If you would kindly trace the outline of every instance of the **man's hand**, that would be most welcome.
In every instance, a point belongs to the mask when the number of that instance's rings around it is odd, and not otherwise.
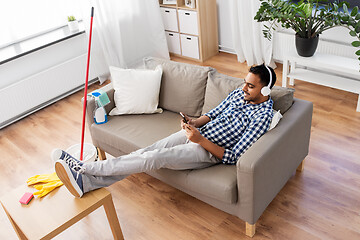
[[[225,148],[217,145],[213,143],[200,134],[199,130],[197,128],[202,126],[206,124],[211,120],[208,116],[204,115],[200,117],[195,120],[188,117],[187,115],[183,114],[187,120],[189,122],[187,123],[184,122],[182,118],[181,122],[181,126],[185,131],[186,137],[192,142],[199,144],[205,149],[215,156],[217,158],[221,160],[223,157],[225,150]]]
[[[210,118],[204,115],[196,119],[189,118],[186,114],[183,113],[183,114],[187,120],[188,121],[188,125],[190,125],[196,128],[202,127],[203,125],[207,124],[210,120]],[[183,120],[181,120],[181,128],[184,129],[186,128],[183,125],[185,124]]]
[[[187,124],[192,126],[196,127],[196,120],[194,119],[189,118],[186,114],[182,113],[187,121]],[[185,127],[183,126],[185,123],[183,119],[181,121],[181,125],[182,129],[185,129]]]
[[[185,122],[183,125],[185,130],[186,136],[189,140],[195,143],[199,143],[204,140],[204,138],[200,133],[197,128],[189,124],[185,124]]]
[[[201,146],[212,154],[219,159],[222,160],[225,150],[225,148],[219,146],[213,143],[200,134],[199,130],[195,127],[185,123],[183,124],[186,136],[190,141],[198,144],[201,145]]]

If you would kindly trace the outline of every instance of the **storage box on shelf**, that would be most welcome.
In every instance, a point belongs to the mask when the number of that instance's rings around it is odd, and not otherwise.
[[[194,8],[187,7],[185,3],[186,0],[177,0],[175,4],[164,4],[163,0],[159,0],[160,7],[170,54],[174,54],[174,55],[197,60],[202,62],[218,53],[218,32],[217,19],[216,0],[191,0],[196,4]]]

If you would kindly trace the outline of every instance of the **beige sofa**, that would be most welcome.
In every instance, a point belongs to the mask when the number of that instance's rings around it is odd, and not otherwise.
[[[264,135],[247,150],[239,159],[236,165],[225,165],[221,164],[203,169],[177,171],[166,169],[150,172],[148,174],[219,209],[239,217],[246,222],[246,234],[252,237],[255,233],[255,223],[270,203],[297,169],[302,170],[304,159],[308,153],[313,106],[311,102],[293,98],[293,90],[279,87],[274,87],[271,96],[274,101],[274,109],[282,111],[283,117],[276,127]],[[211,68],[179,63],[153,58],[144,59],[146,68],[154,69],[160,63],[163,67],[163,74],[160,93],[159,107],[163,108],[164,112],[160,114],[109,116],[109,121],[105,124],[97,125],[93,123],[92,114],[94,107],[94,100],[88,101],[88,124],[94,145],[98,147],[100,158],[105,158],[104,151],[116,157],[147,146],[179,130],[181,117],[177,112],[182,111],[195,117],[206,112],[216,106],[233,90],[242,86],[243,80],[224,75]],[[110,84],[102,88],[108,93],[111,103],[106,106],[107,113],[114,107],[113,95],[114,91]]]

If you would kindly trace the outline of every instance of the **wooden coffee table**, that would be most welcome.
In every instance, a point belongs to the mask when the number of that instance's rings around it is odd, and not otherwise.
[[[60,187],[41,199],[35,198],[27,205],[23,205],[18,201],[25,192],[34,192],[34,188],[29,187],[25,185],[14,190],[0,198],[1,203],[11,223],[20,239],[51,239],[98,208],[104,206],[107,217],[114,239],[123,239],[122,233],[112,199],[110,192],[103,188],[87,193],[81,198],[76,198],[68,192],[65,186]]]

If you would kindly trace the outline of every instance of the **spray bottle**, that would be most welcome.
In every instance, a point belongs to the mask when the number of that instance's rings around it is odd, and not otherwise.
[[[94,112],[94,120],[96,124],[102,124],[107,122],[108,120],[106,112],[104,107],[99,99],[99,96],[102,94],[98,92],[92,92],[91,95],[95,97],[95,104],[96,106]]]

